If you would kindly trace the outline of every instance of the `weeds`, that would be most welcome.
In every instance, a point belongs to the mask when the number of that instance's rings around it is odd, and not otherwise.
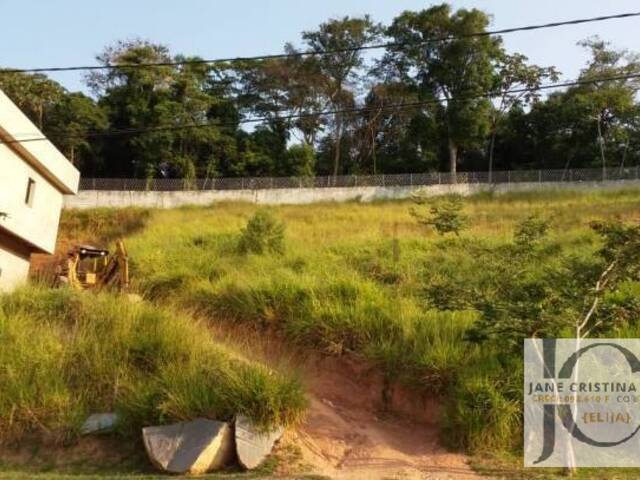
[[[90,210],[64,210],[60,221],[60,230],[64,238],[77,243],[89,241],[107,244],[119,238],[130,235],[143,229],[150,217],[150,210],[138,208],[130,208],[115,210],[103,208]]]

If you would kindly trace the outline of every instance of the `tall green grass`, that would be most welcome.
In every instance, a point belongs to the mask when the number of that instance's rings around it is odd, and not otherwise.
[[[134,233],[143,229],[150,217],[150,211],[142,208],[128,208],[115,210],[107,208],[85,210],[63,210],[60,222],[60,229],[63,240],[68,240],[74,242],[82,242],[89,241],[101,243],[107,243],[117,239]]]
[[[297,421],[305,408],[305,397],[299,380],[273,371],[215,343],[206,327],[185,315],[141,303],[133,304],[120,297],[84,294],[61,289],[55,290],[33,287],[0,296],[0,438],[7,441],[35,432],[58,442],[73,438],[87,415],[93,412],[116,411],[121,415],[120,434],[137,436],[139,427],[202,416],[228,421],[238,412],[247,415],[261,425],[285,424]]]

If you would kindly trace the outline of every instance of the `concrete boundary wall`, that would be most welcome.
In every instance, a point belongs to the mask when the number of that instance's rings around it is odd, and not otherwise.
[[[172,208],[189,205],[209,205],[221,202],[244,202],[267,205],[302,204],[355,201],[368,202],[389,199],[407,199],[413,191],[420,189],[433,196],[454,193],[466,195],[490,191],[497,193],[555,190],[581,191],[594,190],[612,190],[630,188],[640,188],[640,180],[620,180],[601,182],[567,182],[492,184],[468,184],[434,185],[423,187],[400,186],[396,187],[357,187],[233,190],[191,191],[111,191],[86,190],[81,191],[75,196],[65,196],[64,208],[75,208],[79,209],[105,207],[122,208],[127,207]]]

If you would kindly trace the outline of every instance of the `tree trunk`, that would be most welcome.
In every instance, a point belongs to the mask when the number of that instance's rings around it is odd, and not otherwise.
[[[629,139],[627,139],[625,143],[619,172],[620,172],[620,176],[622,174],[624,167],[629,146]]]
[[[488,183],[492,183],[493,163],[495,143],[496,134],[496,130],[494,128],[491,133],[490,145],[489,149],[489,153],[488,176]]]
[[[451,183],[457,183],[456,177],[457,169],[458,147],[453,140],[449,139],[448,147],[449,149],[450,171],[451,175]]]
[[[371,132],[371,152],[373,164],[373,174],[376,175],[377,173],[377,155],[376,148],[375,135],[372,129]]]
[[[334,163],[333,174],[334,178],[337,177],[339,170],[339,166],[341,151],[342,124],[341,114],[337,113],[336,116],[336,131],[335,140]]]
[[[598,135],[598,141],[600,148],[601,157],[602,163],[602,181],[606,180],[606,160],[604,146],[604,140],[602,134],[601,121],[601,117],[599,114],[597,119]]]

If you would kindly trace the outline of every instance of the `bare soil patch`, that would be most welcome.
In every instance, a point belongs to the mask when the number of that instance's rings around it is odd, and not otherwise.
[[[382,393],[384,384],[381,376],[352,357],[311,357],[304,366],[311,402],[306,420],[297,430],[286,433],[281,449],[297,449],[299,457],[297,465],[282,465],[282,473],[290,473],[292,469],[298,468],[306,472],[337,479],[470,479],[480,478],[470,467],[466,455],[449,452],[440,445],[438,422],[440,415],[438,400],[427,397],[419,398],[396,386],[390,396],[390,402],[384,405]]]

